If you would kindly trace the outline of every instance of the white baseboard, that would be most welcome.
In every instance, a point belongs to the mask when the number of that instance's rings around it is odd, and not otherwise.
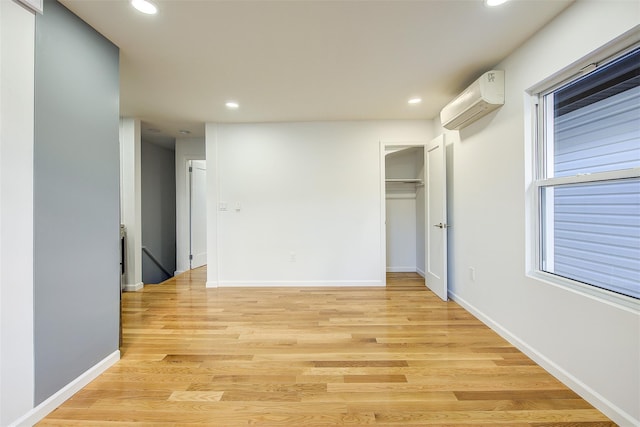
[[[207,281],[207,287],[216,287],[214,286],[225,287],[350,287],[385,286],[384,282],[378,281],[359,280],[333,281],[330,280],[326,281],[221,281],[212,286]]]
[[[528,356],[560,381],[570,388],[617,424],[621,426],[640,426],[640,420],[636,419],[630,414],[623,410],[561,367],[551,360],[523,341],[501,325],[462,298],[452,292],[449,292],[449,298],[456,302],[488,326],[506,340]]]
[[[175,271],[174,272],[174,276],[176,276],[183,273],[187,271],[188,270],[177,270]]]
[[[121,359],[120,358],[120,351],[116,350],[61,389],[53,395],[13,423],[8,427],[30,427],[44,418],[80,390]]]
[[[416,268],[416,272],[421,276],[424,278],[426,278],[426,272],[420,269],[421,268]]]
[[[141,290],[144,286],[143,282],[138,282],[140,283],[132,284],[125,284],[123,291],[128,292],[133,292]]]
[[[206,288],[215,288],[219,287],[219,285],[217,281],[207,281],[206,284]]]
[[[417,272],[417,271],[416,267],[401,266],[399,267],[387,267],[386,270],[388,272]]]

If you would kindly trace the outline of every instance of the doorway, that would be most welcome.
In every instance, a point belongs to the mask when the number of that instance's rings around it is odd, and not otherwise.
[[[414,272],[425,278],[425,285],[443,300],[447,301],[447,269],[446,242],[447,238],[446,207],[446,173],[444,136],[440,136],[429,143],[381,143],[381,174],[383,178],[382,189],[383,242],[382,247],[383,276],[386,280],[386,272]]]
[[[406,144],[400,145],[384,144],[384,174],[385,248],[385,272],[415,272],[425,277],[425,210],[426,206],[424,182],[425,178],[424,161],[424,144]]]
[[[206,230],[206,160],[190,160],[188,169],[189,177],[189,256],[190,270],[205,265],[207,261]]]

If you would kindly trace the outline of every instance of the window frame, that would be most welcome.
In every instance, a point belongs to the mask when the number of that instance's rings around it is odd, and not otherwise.
[[[542,265],[543,241],[542,218],[553,218],[543,213],[545,206],[541,197],[543,188],[555,188],[567,185],[603,182],[634,178],[640,178],[640,167],[613,171],[589,173],[548,178],[547,174],[548,162],[553,159],[546,146],[548,133],[553,134],[552,122],[545,114],[553,116],[553,108],[545,108],[545,99],[550,100],[549,95],[565,85],[586,75],[640,47],[640,33],[631,30],[617,39],[568,66],[563,70],[539,83],[527,91],[531,124],[530,131],[531,152],[529,196],[527,201],[530,205],[528,227],[529,227],[527,275],[545,283],[603,301],[635,310],[640,310],[640,299],[625,295],[545,271]]]

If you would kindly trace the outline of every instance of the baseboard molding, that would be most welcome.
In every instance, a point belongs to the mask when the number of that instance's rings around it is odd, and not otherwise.
[[[640,420],[636,419],[630,414],[623,410],[548,358],[520,339],[515,335],[471,304],[453,292],[448,292],[449,298],[457,303],[471,313],[510,343],[520,350],[564,384],[570,388],[620,426],[640,426]]]
[[[416,267],[405,267],[399,266],[401,267],[387,267],[386,270],[388,272],[400,272],[398,273],[407,272],[417,272],[417,271]]]
[[[357,280],[339,281],[334,281],[328,280],[330,281],[220,281],[214,286],[223,287],[349,287],[386,286],[382,281],[371,281],[365,280],[361,281]],[[210,287],[208,281],[206,287]]]
[[[31,427],[44,418],[80,390],[121,359],[120,358],[120,351],[117,350],[86,371],[46,400],[10,425],[10,427]]]
[[[207,281],[206,284],[206,288],[215,288],[219,287],[218,281]]]
[[[416,273],[417,273],[424,278],[426,278],[426,272],[420,269],[421,268],[416,268]]]
[[[142,282],[138,282],[140,283],[132,284],[125,284],[123,291],[128,292],[133,292],[141,290],[144,286],[144,283]]]
[[[189,270],[177,270],[175,271],[174,272],[174,277],[187,271]]]

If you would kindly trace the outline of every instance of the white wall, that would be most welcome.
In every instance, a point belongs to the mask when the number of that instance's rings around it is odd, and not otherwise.
[[[404,193],[398,194],[387,194],[386,199],[386,266],[388,272],[415,272],[417,268],[416,265],[416,227],[417,223],[416,214],[416,198],[415,193],[411,194]]]
[[[121,222],[126,228],[126,269],[124,291],[135,291],[143,288],[142,275],[142,256],[141,252],[142,242],[141,174],[141,123],[139,119],[129,118],[120,118],[120,153],[121,159],[120,170],[121,178],[120,182],[121,194]]]
[[[451,278],[450,289],[452,297],[484,320],[621,425],[639,425],[640,420],[640,319],[636,311],[527,277],[526,207],[527,201],[525,195],[530,184],[530,139],[525,130],[525,90],[637,25],[640,14],[638,3],[622,1],[596,2],[578,1],[495,68],[506,70],[506,103],[501,109],[461,131],[458,140],[447,148],[453,173],[449,175],[451,217],[450,242]],[[468,267],[476,268],[476,281],[470,280]]]
[[[384,284],[381,215],[380,142],[426,142],[432,137],[428,121],[372,121],[368,122],[336,122],[208,125],[206,138],[208,168],[209,192],[210,206],[218,209],[221,202],[226,203],[227,211],[208,209],[208,285],[380,285]],[[217,262],[217,269],[210,267]]]
[[[12,1],[4,1],[0,2],[0,425],[7,425],[25,414],[33,408],[34,388],[33,308],[33,207],[34,49],[35,15]]]
[[[205,153],[205,144],[204,139],[196,138],[176,139],[175,149],[176,195],[176,275],[189,270],[189,192],[189,185],[187,163],[190,160],[203,160],[206,158]]]

